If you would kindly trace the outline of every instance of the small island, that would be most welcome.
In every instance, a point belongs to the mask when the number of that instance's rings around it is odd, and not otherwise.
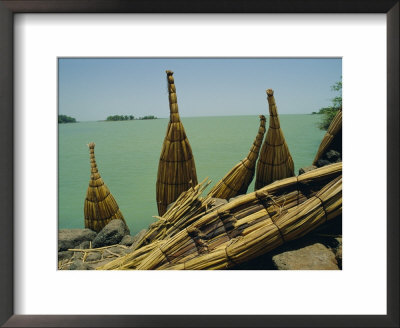
[[[134,120],[134,116],[132,115],[111,115],[113,116],[108,116],[106,119],[106,121],[121,121],[130,120]]]
[[[139,116],[139,120],[146,120],[153,119],[157,119],[157,117],[152,115],[146,115],[148,116],[140,117]]]
[[[75,118],[65,115],[58,115],[58,123],[75,123],[77,122]]]
[[[157,119],[157,117],[153,115],[149,115],[142,117],[136,118],[132,115],[111,115],[113,116],[108,116],[106,119],[106,121],[118,121],[137,120],[142,120]]]

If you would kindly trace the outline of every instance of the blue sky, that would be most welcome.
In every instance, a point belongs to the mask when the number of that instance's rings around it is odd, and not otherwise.
[[[169,117],[168,96],[166,85],[166,70],[174,71],[180,115],[186,117],[266,114],[268,107],[265,90],[271,87],[274,91],[279,114],[295,114],[310,113],[330,104],[330,100],[337,94],[330,87],[340,79],[342,74],[342,62],[340,58],[295,59],[251,58],[245,59],[179,58],[175,59],[151,58],[144,59],[136,58],[84,58],[59,58],[59,113],[74,117],[79,121],[103,120],[110,115],[133,115],[137,117],[148,115],[163,117]]]

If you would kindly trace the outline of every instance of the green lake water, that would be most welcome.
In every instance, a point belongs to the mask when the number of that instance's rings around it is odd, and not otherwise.
[[[89,151],[86,145],[92,141],[96,143],[95,152],[99,173],[115,198],[133,235],[154,221],[153,215],[158,215],[157,211],[155,190],[159,157],[168,122],[166,119],[111,122],[82,122],[74,124],[59,124],[59,155],[58,198],[59,228],[84,228],[83,205],[90,177]],[[181,118],[191,145],[195,160],[199,182],[208,177],[213,181],[206,192],[234,166],[247,155],[258,131],[259,123],[259,116],[229,116],[225,117],[209,117]],[[301,167],[310,166],[325,132],[316,128],[321,115],[280,115],[281,126],[294,161],[296,174]],[[254,192],[254,180],[247,191]]]

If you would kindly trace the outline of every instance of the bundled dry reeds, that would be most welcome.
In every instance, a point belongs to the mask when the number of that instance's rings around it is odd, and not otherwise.
[[[170,118],[162,148],[159,162],[156,186],[156,197],[159,215],[161,216],[166,212],[167,206],[176,200],[182,192],[186,191],[192,186],[197,185],[197,177],[194,159],[191,148],[182,123],[179,116],[177,100],[176,90],[172,71],[166,70],[169,96]]]
[[[330,124],[328,129],[322,140],[316,155],[312,164],[315,165],[318,161],[326,152],[329,148],[335,138],[340,132],[341,135],[342,125],[342,109],[341,107],[338,111]]]
[[[228,199],[247,192],[248,187],[253,179],[255,171],[255,167],[265,132],[265,122],[266,120],[264,115],[260,115],[260,124],[257,135],[248,155],[230,170],[211,190],[208,195],[210,195],[217,198]]]
[[[211,183],[205,179],[201,183],[181,194],[178,198],[162,217],[156,217],[160,220],[151,224],[147,232],[137,243],[133,252],[110,263],[99,269],[134,269],[141,261],[147,253],[154,249],[156,245],[161,245],[167,239],[173,236],[180,231],[184,229],[199,218],[218,207],[214,205],[214,200],[211,196],[201,197],[202,192]]]
[[[99,269],[223,269],[244,262],[267,252],[287,241],[301,237],[321,224],[341,213],[341,181],[342,163],[336,163],[303,174],[297,177],[293,177],[277,181],[259,190],[236,199],[191,221],[190,225],[180,223],[179,232],[168,235],[136,250],[132,253]]]
[[[240,236],[232,238],[226,233],[225,242],[214,248],[210,251],[205,248],[197,248],[192,254],[184,255],[177,261],[172,260],[168,255],[169,250],[173,248],[173,254],[177,254],[181,250],[177,246],[185,243],[176,238],[175,243],[171,245],[165,244],[160,247],[164,254],[163,264],[154,265],[154,259],[151,252],[137,269],[147,269],[151,268],[158,269],[183,270],[226,269],[260,256],[289,241],[303,236],[323,223],[340,215],[342,208],[342,180],[341,176],[328,184],[319,192],[299,205],[289,209],[282,213],[276,212],[271,213],[268,207],[253,214],[253,221],[258,221],[243,230]],[[235,228],[242,223],[238,220],[232,223]],[[241,220],[249,221],[248,217]]]
[[[186,192],[185,190],[164,214],[161,218],[157,216],[158,221],[150,225],[149,229],[137,244],[136,249],[148,244],[156,240],[160,240],[172,236],[176,233],[185,228],[193,222],[199,217],[205,214],[213,205],[214,201],[211,196],[201,197],[203,191],[207,188],[210,183],[206,178],[199,184],[194,187],[190,187]]]
[[[300,191],[293,190],[292,192],[274,197],[267,189],[255,192],[255,198],[251,207],[247,202],[245,207],[243,201],[239,199],[230,206],[223,207],[206,215],[149,253],[136,268],[140,270],[157,269],[184,269],[188,270],[211,269],[225,269],[247,261],[268,252],[286,242],[301,237],[326,221],[335,217],[341,213],[342,196],[341,191],[341,175],[327,184],[317,192],[307,196]]]
[[[92,142],[88,144],[90,156],[91,175],[84,203],[84,212],[85,228],[88,228],[98,232],[113,219],[120,219],[125,222],[124,218],[114,198],[105,184],[98,171],[94,153],[95,143]]]
[[[274,93],[272,89],[266,90],[269,107],[270,121],[268,131],[261,150],[257,165],[256,172],[255,191],[275,181],[289,177],[294,176],[294,164],[282,131],[280,125],[275,99],[273,95]]]

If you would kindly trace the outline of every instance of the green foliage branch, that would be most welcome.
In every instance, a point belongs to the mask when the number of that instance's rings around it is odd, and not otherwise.
[[[338,110],[342,108],[342,82],[341,80],[337,82],[332,86],[331,87],[332,91],[338,92],[339,94],[333,98],[331,99],[332,103],[331,106],[322,108],[318,111],[318,114],[322,114],[323,116],[321,122],[319,122],[318,127],[322,130],[326,130],[328,129],[330,124],[338,111]]]

